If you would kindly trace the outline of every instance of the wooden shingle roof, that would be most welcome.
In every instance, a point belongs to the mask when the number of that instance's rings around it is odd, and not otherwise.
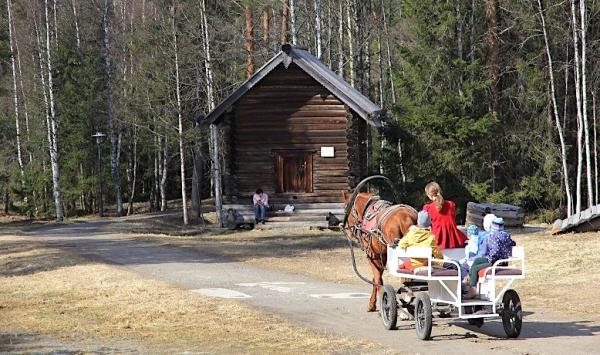
[[[376,127],[382,127],[385,111],[349,84],[341,77],[330,69],[319,60],[303,48],[287,44],[282,46],[282,51],[280,52],[264,65],[252,76],[228,96],[211,112],[205,117],[198,118],[199,125],[218,124],[221,120],[222,116],[246,93],[278,66],[282,64],[287,68],[293,62],[335,96],[369,124]]]

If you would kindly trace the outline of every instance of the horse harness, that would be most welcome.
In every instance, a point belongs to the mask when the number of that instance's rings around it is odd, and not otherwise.
[[[382,229],[385,222],[390,215],[401,208],[413,208],[410,206],[402,204],[393,205],[391,202],[381,199],[380,196],[374,195],[369,198],[362,212],[363,219],[359,219],[359,214],[354,203],[351,213],[356,223],[353,230],[353,236],[367,256],[373,257],[370,249],[373,236],[377,236],[379,242],[386,246],[390,245],[384,238]],[[395,238],[394,245],[398,242],[400,238]]]

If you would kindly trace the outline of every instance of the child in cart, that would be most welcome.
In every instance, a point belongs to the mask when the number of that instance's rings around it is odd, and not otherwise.
[[[464,283],[469,285],[470,287],[465,298],[472,298],[475,296],[476,292],[475,286],[477,285],[480,270],[490,267],[498,260],[509,258],[512,253],[512,247],[517,244],[511,239],[511,234],[504,230],[504,219],[497,217],[492,220],[490,231],[486,239],[483,249],[479,250],[470,266],[469,275],[465,278]]]
[[[435,237],[431,231],[431,221],[428,212],[424,211],[418,212],[417,224],[410,227],[408,232],[399,242],[398,246],[403,249],[413,246],[430,247],[432,250],[432,257],[436,259],[443,259],[443,255],[439,247],[436,243]],[[427,259],[415,258],[411,258],[410,260],[406,260],[401,264],[399,265],[399,269],[404,269],[413,270],[419,267],[427,266]],[[449,269],[456,269],[455,265],[450,263],[445,263],[441,261],[434,261],[431,266]]]

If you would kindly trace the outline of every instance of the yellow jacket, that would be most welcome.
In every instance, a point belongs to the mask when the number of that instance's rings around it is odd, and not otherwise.
[[[415,226],[411,226],[408,233],[399,241],[399,247],[405,249],[412,246],[425,247],[431,247],[432,251],[432,258],[444,259],[440,249],[435,242],[435,237],[429,229],[419,228]],[[425,266],[427,266],[427,259],[417,258],[411,258],[411,262],[414,268]],[[433,265],[437,266],[441,266],[443,262],[434,262]]]

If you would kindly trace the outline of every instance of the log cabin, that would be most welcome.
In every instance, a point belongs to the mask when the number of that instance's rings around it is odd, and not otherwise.
[[[287,44],[282,46],[282,50],[228,96],[208,115],[198,119],[199,127],[205,127],[213,123],[220,129],[222,168],[223,211],[245,210],[246,220],[253,220],[251,209],[251,196],[258,187],[270,195],[270,205],[276,209],[289,204],[306,209],[311,208],[325,214],[328,209],[339,213],[341,207],[341,192],[353,188],[367,173],[367,125],[382,128],[385,111],[363,95],[303,48]]]

